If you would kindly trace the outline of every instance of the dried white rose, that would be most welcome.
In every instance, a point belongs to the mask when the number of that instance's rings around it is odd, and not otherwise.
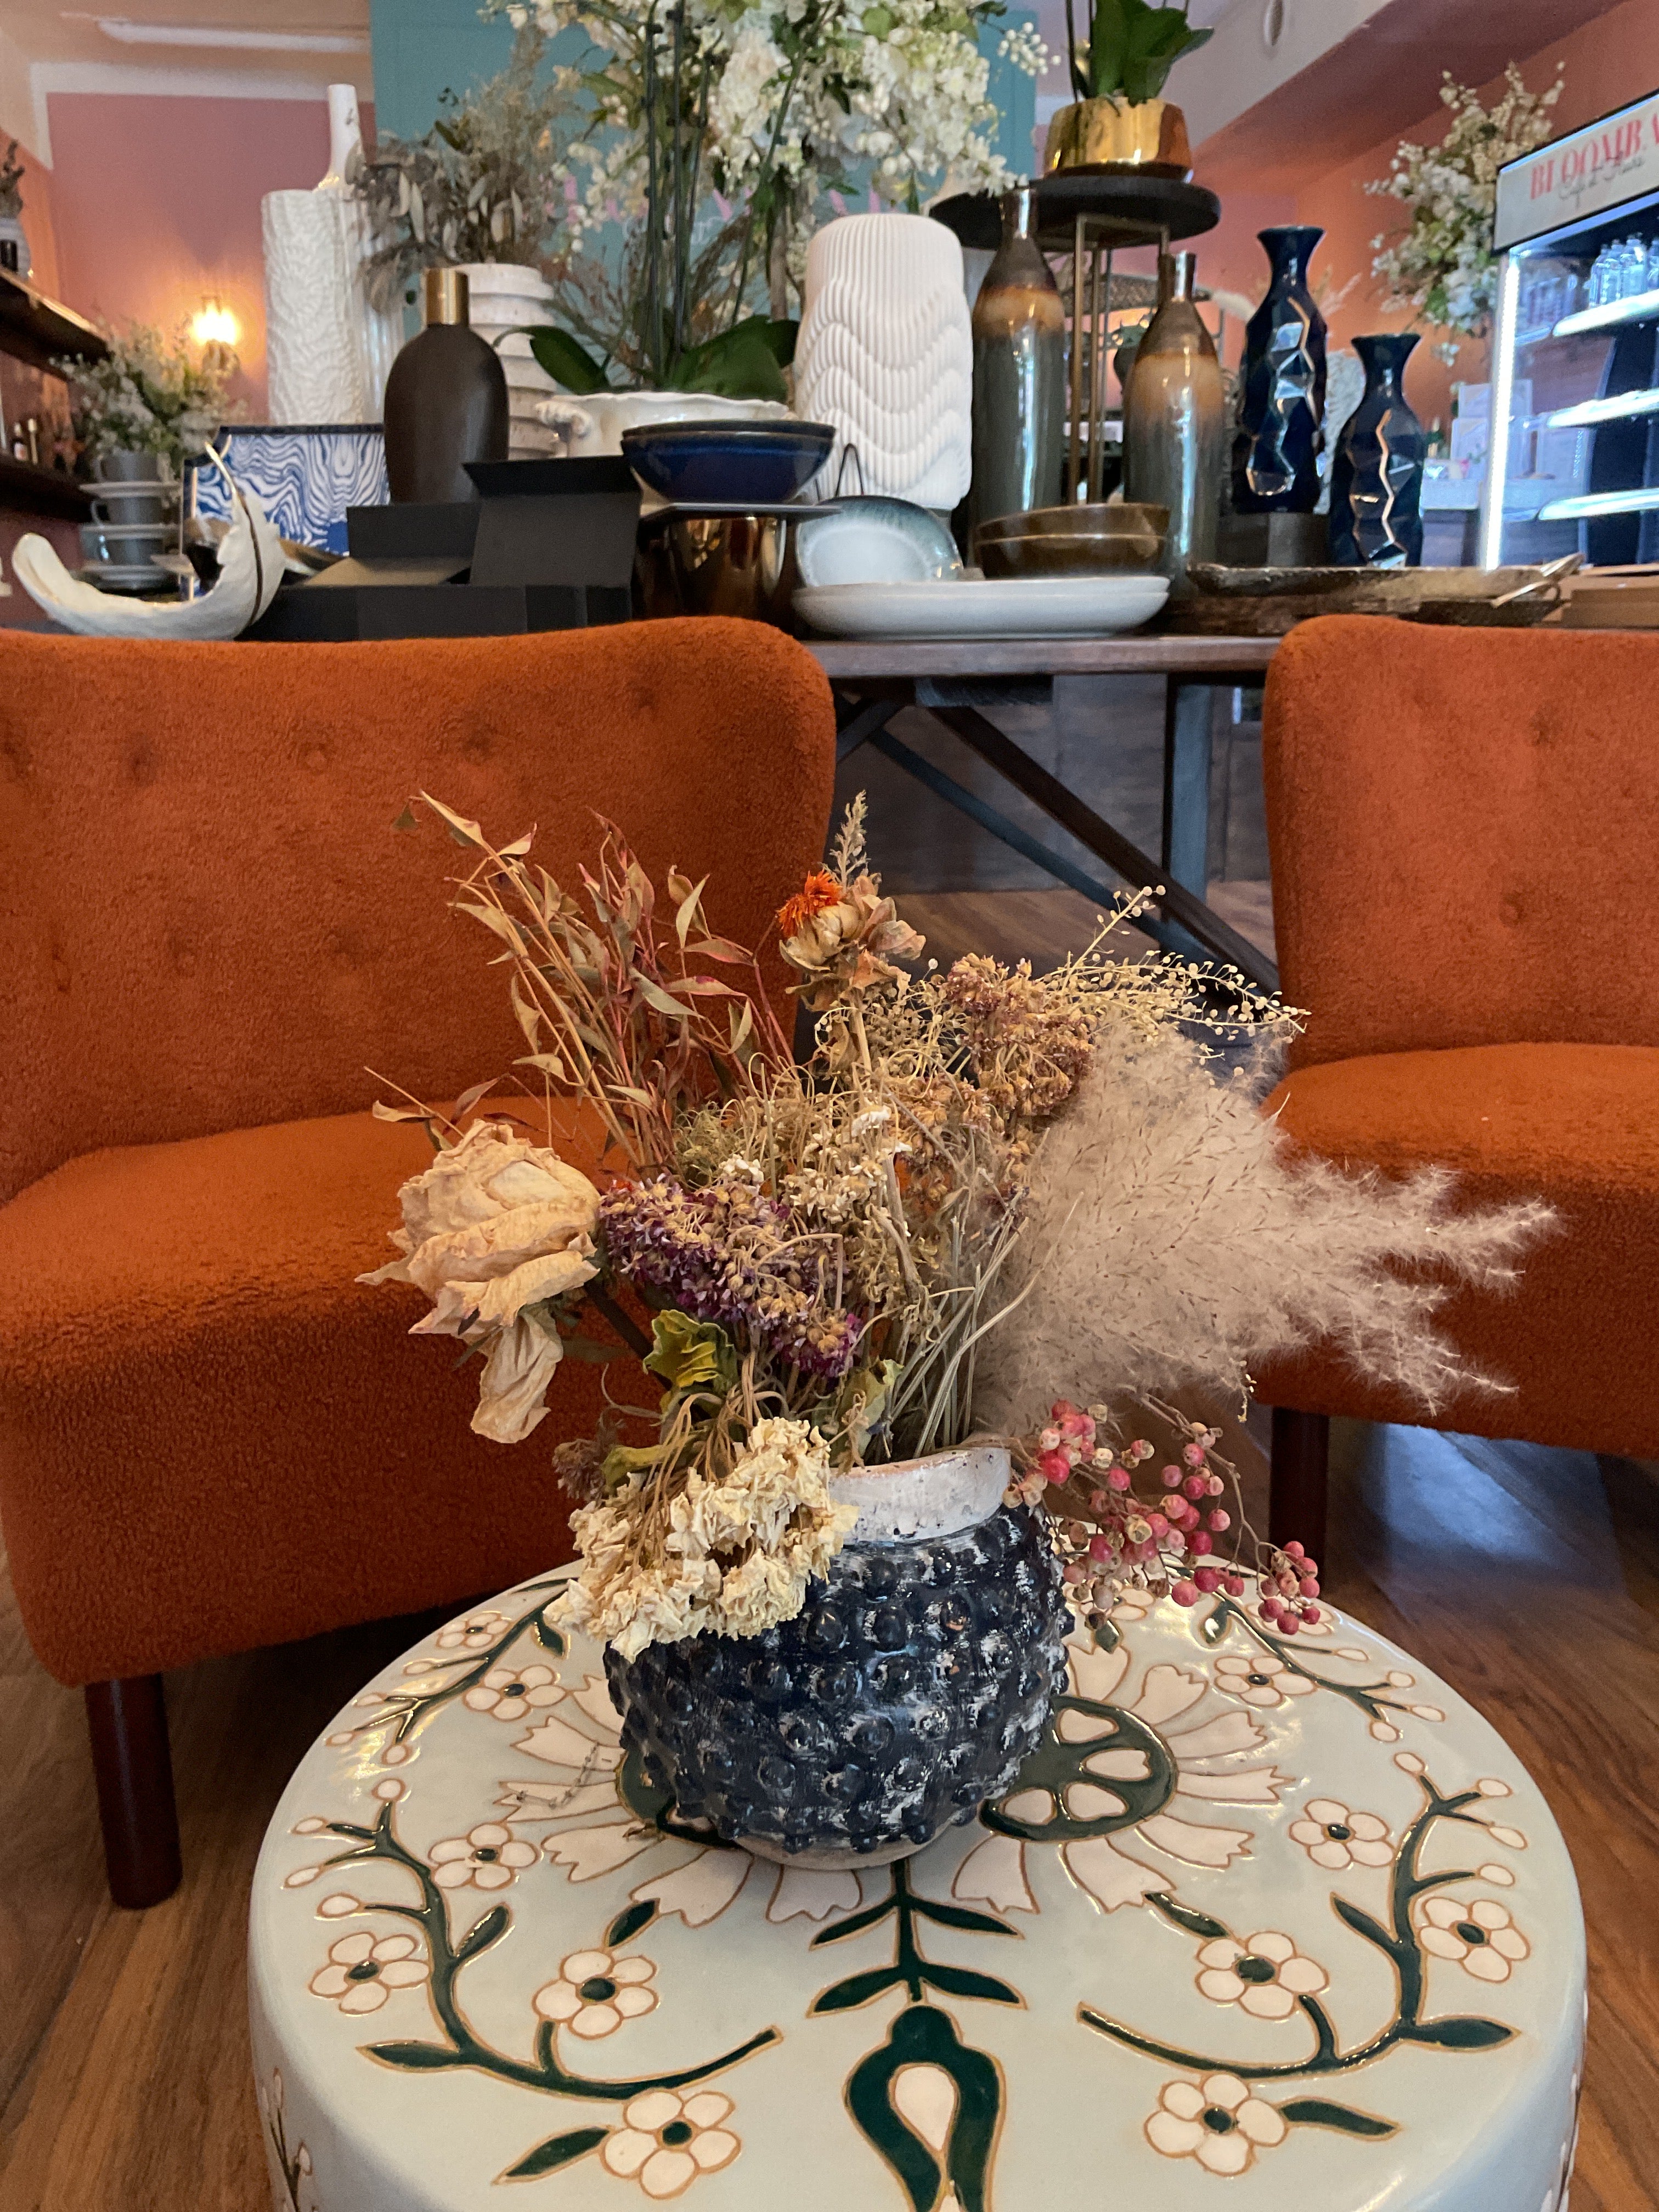
[[[558,1334],[525,1311],[590,1281],[599,1272],[592,1259],[599,1195],[589,1180],[550,1150],[526,1143],[505,1122],[481,1121],[399,1191],[402,1225],[390,1234],[400,1258],[357,1279],[366,1284],[411,1281],[434,1302],[410,1333],[453,1335],[475,1345],[492,1339],[471,1427],[478,1433],[506,1443],[526,1437],[545,1415],[544,1393],[563,1352]]]

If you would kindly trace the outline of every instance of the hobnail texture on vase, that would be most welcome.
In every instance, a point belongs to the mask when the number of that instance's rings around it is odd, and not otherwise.
[[[671,1791],[680,1820],[707,1820],[722,1839],[795,1864],[880,1863],[916,1850],[1008,1789],[1040,1740],[1053,1698],[1066,1684],[1065,1636],[1071,1624],[1059,1564],[1037,1514],[1000,1508],[977,1525],[951,1535],[906,1543],[848,1544],[796,1619],[749,1638],[701,1637],[648,1647],[630,1662],[607,1650],[606,1669],[624,1721],[622,1738],[652,1785]]]
[[[848,446],[856,448],[858,470],[841,489],[907,500],[935,511],[951,511],[967,492],[971,474],[972,338],[960,245],[950,230],[928,218],[885,213],[841,217],[815,233],[809,248],[803,318],[795,354],[795,409],[800,417],[836,426],[836,445],[815,487],[821,494],[834,489]]]

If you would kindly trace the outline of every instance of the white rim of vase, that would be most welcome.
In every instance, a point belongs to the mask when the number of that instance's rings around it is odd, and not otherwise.
[[[835,1503],[857,1505],[860,1517],[846,1540],[854,1546],[892,1544],[942,1538],[963,1532],[984,1522],[1001,1504],[1011,1478],[1012,1465],[1009,1447],[995,1438],[980,1438],[912,1461],[830,1475],[827,1486]]]

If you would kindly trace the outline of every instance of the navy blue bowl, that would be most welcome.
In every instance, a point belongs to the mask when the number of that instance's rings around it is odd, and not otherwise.
[[[623,432],[620,441],[624,458],[647,485],[670,501],[687,502],[708,501],[770,504],[791,499],[824,464],[836,434],[831,425],[805,422],[696,422],[638,428]]]

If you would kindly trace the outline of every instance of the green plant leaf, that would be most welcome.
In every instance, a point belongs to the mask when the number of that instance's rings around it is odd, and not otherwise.
[[[686,392],[704,392],[735,398],[750,398],[784,402],[787,395],[778,357],[771,344],[748,324],[742,324],[682,356],[667,381],[669,388]]]
[[[1299,2097],[1278,2107],[1283,2118],[1293,2124],[1322,2126],[1355,2136],[1380,2139],[1397,2132],[1397,2124],[1322,2099]]]
[[[532,353],[538,366],[568,392],[580,397],[608,389],[608,381],[603,368],[576,339],[556,325],[522,326],[504,335],[523,334],[530,338]]]
[[[1231,1934],[1225,1925],[1212,1917],[1181,1904],[1169,1893],[1151,1893],[1146,1899],[1161,1915],[1191,1935],[1205,1940],[1224,1940]]]
[[[1352,1930],[1393,1956],[1395,1948],[1395,1938],[1371,1914],[1345,1899],[1337,1897],[1333,1899],[1333,1906],[1337,1914]]]
[[[502,2181],[527,2180],[551,2172],[587,2154],[605,2139],[611,2130],[599,2125],[574,2130],[544,2142],[498,2178]]]
[[[1515,2031],[1499,2021],[1476,2016],[1454,2016],[1438,2021],[1418,2023],[1402,2029],[1402,2036],[1413,2042],[1450,2050],[1474,2050],[1494,2048],[1511,2039]]]
[[[727,1334],[718,1324],[698,1322],[675,1308],[657,1314],[653,1320],[653,1347],[641,1363],[648,1370],[662,1378],[674,1391],[705,1387],[727,1391],[735,1384],[738,1370],[736,1355]]]
[[[461,2068],[473,2062],[449,2047],[414,2041],[396,2041],[365,2046],[368,2054],[390,2065],[413,2070],[434,2070]]]
[[[641,1932],[655,1918],[658,1908],[655,1900],[646,1899],[632,1904],[616,1917],[607,1929],[605,1940],[606,1948],[613,1949]]]
[[[463,1964],[477,1956],[501,1937],[510,1925],[510,1917],[505,1906],[498,1905],[484,1914],[470,1929],[456,1948],[454,1955],[457,1964]]]
[[[1022,2002],[1018,1992],[997,1978],[971,1970],[929,1962],[920,1968],[924,1978],[931,1986],[950,1996],[1017,2005]]]
[[[1096,0],[1091,37],[1088,77],[1091,97],[1108,97],[1122,91],[1123,72],[1127,51],[1128,18],[1124,0]]]
[[[809,2009],[813,2015],[858,2008],[903,1980],[902,1970],[894,1966],[867,1970],[831,1986],[815,1999]]]

